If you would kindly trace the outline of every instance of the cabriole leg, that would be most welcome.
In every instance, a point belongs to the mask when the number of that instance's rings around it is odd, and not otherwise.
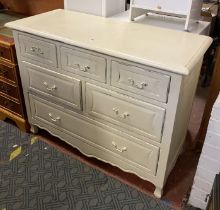
[[[161,187],[157,187],[157,185],[154,192],[155,197],[160,198],[161,198],[163,193],[163,189]]]
[[[38,133],[38,127],[34,125],[31,125],[30,131],[34,134]]]

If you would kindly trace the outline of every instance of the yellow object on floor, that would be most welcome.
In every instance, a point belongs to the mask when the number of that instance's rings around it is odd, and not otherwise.
[[[10,161],[17,157],[17,156],[21,154],[22,148],[20,145],[19,147],[17,147],[10,155],[9,161],[10,159]]]
[[[37,143],[35,142],[39,139],[37,138],[39,137],[35,136],[31,138],[31,144],[30,142],[31,145],[35,143]]]

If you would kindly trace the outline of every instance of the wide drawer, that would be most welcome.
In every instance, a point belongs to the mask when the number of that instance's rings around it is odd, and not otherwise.
[[[5,61],[0,60],[0,78],[2,78],[14,83],[16,83],[16,71],[17,65],[10,64],[7,62],[3,62]]]
[[[135,143],[135,138],[132,142],[107,130],[85,121],[76,116],[67,114],[66,112],[61,111],[61,107],[59,108],[51,103],[48,102],[32,95],[29,95],[30,100],[32,117],[37,120],[43,121],[44,123],[48,123],[55,127],[63,132],[67,131],[91,141],[91,143],[96,145],[96,147],[105,148],[113,154],[118,156],[118,161],[116,165],[120,166],[120,159],[127,160],[128,164],[129,163],[145,170],[152,175],[156,174],[157,165],[159,153],[159,148],[155,146],[146,143],[144,146]],[[99,156],[97,153],[97,157]]]
[[[19,90],[17,86],[10,84],[9,84],[5,82],[0,80],[0,93],[6,94],[7,95],[15,99],[15,100],[19,100]]]
[[[163,123],[164,123],[165,109],[159,107],[151,104],[138,101],[124,96],[97,86],[87,83],[86,86],[86,112],[91,115],[105,120],[110,122],[124,127],[128,129],[141,134],[157,141],[160,141],[162,133]]]
[[[50,95],[56,97],[56,99],[73,107],[76,109],[81,110],[81,81],[77,79],[60,75],[59,76],[55,75],[54,76],[49,74],[49,72],[45,73],[44,73],[40,71],[46,70],[32,65],[24,64],[26,70],[27,70],[29,77],[29,88],[33,90],[36,90],[41,91]]]
[[[1,106],[7,110],[19,115],[22,116],[22,109],[21,104],[14,101],[2,95],[0,95],[0,106]]]
[[[81,51],[77,48],[69,49],[71,48],[61,47],[61,65],[63,70],[77,74],[83,76],[93,79],[97,81],[104,82],[106,81],[106,59],[102,57]]]
[[[163,102],[167,102],[168,97],[168,93],[170,82],[170,76],[158,73],[145,69],[140,68],[138,67],[115,61],[112,61],[111,66],[111,85],[130,92],[157,100]]]
[[[30,37],[26,35],[20,34],[19,35],[19,39],[21,55],[23,59],[28,58],[26,59],[31,59],[35,61],[39,62],[39,64],[45,64],[53,67],[57,67],[57,54],[56,45],[48,40],[44,40]]]

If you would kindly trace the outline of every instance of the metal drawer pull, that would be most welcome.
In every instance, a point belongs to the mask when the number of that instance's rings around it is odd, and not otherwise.
[[[57,122],[61,120],[61,118],[59,117],[53,117],[53,115],[54,114],[50,113],[48,114],[53,122]]]
[[[84,66],[84,67],[79,64],[74,64],[74,67],[79,69],[81,71],[86,72],[91,68],[88,66]]]
[[[115,143],[117,142],[112,141],[112,145],[114,146],[117,151],[123,153],[121,152],[127,151],[127,148],[126,147],[118,148],[117,144]]]
[[[119,109],[117,108],[113,108],[113,111],[116,112],[114,113],[118,115],[119,111]]]
[[[30,49],[30,51],[31,51],[37,54],[43,55],[45,53],[40,49],[42,48],[32,46]]]
[[[37,48],[33,46],[29,49],[31,50],[29,51],[36,52]]]
[[[43,82],[43,83],[47,90],[52,92],[56,90],[57,89],[56,85],[54,85],[50,87],[49,86],[47,82]]]
[[[148,86],[148,84],[144,82],[140,83],[135,83],[135,82],[132,78],[128,78],[128,82],[134,87],[138,88],[139,89],[145,89],[143,88]]]
[[[159,4],[157,7],[158,10],[161,10],[162,8]]]
[[[81,68],[81,71],[87,72],[90,68],[89,66],[83,66],[85,67]]]
[[[119,109],[115,107],[114,109],[113,107],[113,110],[117,116],[123,119],[125,119],[131,115],[127,112],[122,113],[124,114],[119,114]]]
[[[119,118],[126,119],[128,116],[129,118],[129,113],[127,112],[124,113],[118,116],[121,117]]]

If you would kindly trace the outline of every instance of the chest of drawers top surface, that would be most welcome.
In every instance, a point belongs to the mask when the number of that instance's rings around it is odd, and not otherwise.
[[[195,90],[203,55],[211,43],[211,38],[193,34],[163,29],[131,23],[126,23],[111,19],[62,10],[57,10],[6,24],[14,30],[14,35],[28,117],[34,132],[37,126],[43,128],[72,145],[88,156],[92,156],[116,166],[126,171],[134,173],[156,185],[155,195],[160,198],[165,180],[174,165],[183,144],[187,127],[187,122]],[[4,105],[17,110],[16,104],[7,102]],[[3,91],[7,90],[6,86]]]
[[[7,27],[21,31],[35,34],[43,37],[60,41],[65,43],[92,50],[109,55],[151,66],[159,68],[180,74],[189,74],[192,68],[204,54],[211,43],[211,38],[204,36],[171,30],[134,23],[123,22],[109,18],[106,18],[60,9],[5,24]]]

